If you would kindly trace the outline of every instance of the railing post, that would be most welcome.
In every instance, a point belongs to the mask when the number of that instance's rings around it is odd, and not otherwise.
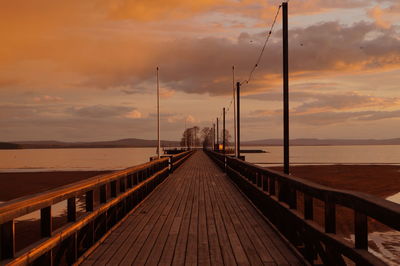
[[[313,220],[313,198],[309,195],[304,193],[304,219],[309,220]]]
[[[95,234],[94,225],[94,221],[92,221],[87,224],[87,234],[85,238],[84,245],[85,248],[87,248],[91,247],[94,243]]]
[[[111,193],[111,197],[115,198],[117,195],[117,187],[115,179],[114,181],[111,181],[110,184]]]
[[[262,188],[263,186],[263,178],[262,174],[257,172],[257,184],[259,188]]]
[[[290,201],[289,205],[291,209],[297,209],[297,192],[295,188],[292,188],[288,191],[290,191]]]
[[[262,187],[263,191],[268,191],[268,186],[269,188],[268,183],[268,177],[266,175],[262,175]]]
[[[119,181],[120,181],[120,192],[125,192],[125,177],[121,177]]]
[[[76,197],[72,197],[67,200],[67,218],[68,222],[72,222],[76,221]]]
[[[273,176],[269,177],[269,193],[271,196],[276,194],[275,185],[275,177],[271,177]]]
[[[128,189],[132,188],[132,175],[130,174],[128,174],[126,178],[127,180],[127,187]]]
[[[138,178],[139,180],[138,172],[135,172],[133,176],[133,186],[137,185],[139,183]]]
[[[1,236],[1,248],[0,252],[1,252],[0,256],[1,260],[13,258],[15,254],[15,225],[14,220],[12,220],[1,224],[0,238]]]
[[[51,206],[49,206],[44,208],[43,207],[40,211],[40,215],[41,231],[41,236],[44,237],[50,237],[52,233],[52,223]]]
[[[77,233],[75,233],[69,238],[68,242],[69,240],[68,246],[69,244],[69,248],[67,252],[67,261],[68,265],[71,265],[77,260],[78,256],[78,248],[77,237]]]
[[[102,185],[100,187],[100,203],[102,204],[107,202],[107,188],[106,184]]]
[[[335,203],[331,201],[330,197],[328,196],[325,200],[325,222],[324,220],[325,228],[325,233],[336,233],[336,208]]]
[[[93,190],[89,190],[91,191],[87,191],[85,197],[86,205],[85,203],[86,207],[86,211],[88,212],[92,212],[94,209],[94,195]]]
[[[284,184],[284,182],[280,181],[278,181],[279,189],[278,200],[282,202],[286,202],[287,203],[286,201],[287,199],[286,195],[287,189]]]
[[[368,247],[368,219],[366,215],[355,210],[354,213],[354,218],[355,238],[355,248],[362,249],[367,249]]]

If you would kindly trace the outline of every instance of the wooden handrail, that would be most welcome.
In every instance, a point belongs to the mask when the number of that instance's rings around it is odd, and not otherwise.
[[[0,204],[0,264],[14,265],[35,263],[40,264],[51,264],[55,261],[58,264],[62,258],[69,264],[73,263],[109,231],[120,220],[131,211],[159,184],[169,175],[170,168],[175,169],[193,153],[185,152],[174,156],[175,160],[171,163],[169,158],[163,158],[112,173],[100,175],[44,192],[19,198]],[[15,219],[40,209],[41,239],[22,250],[15,252]],[[67,199],[67,215],[68,223],[60,229],[53,230],[52,223],[51,207],[55,204]],[[85,194],[85,207],[86,213],[77,220],[76,215],[76,198]],[[99,205],[95,207],[94,202],[95,191],[99,196]],[[60,248],[56,250],[57,254],[53,254],[53,250],[56,246]],[[106,194],[109,187],[110,197]]]
[[[295,177],[291,175],[287,175],[281,172],[270,169],[263,168],[244,161],[233,158],[227,157],[227,160],[244,165],[250,169],[277,179],[281,182],[285,182],[297,190],[324,201],[328,197],[331,202],[365,213],[368,216],[396,230],[400,230],[400,205],[393,202],[364,193],[355,191],[336,189],[301,178]]]
[[[142,170],[147,169],[168,161],[167,157],[161,159],[149,162],[111,173],[99,175],[80,181],[76,182],[57,188],[48,191],[22,197],[11,200],[0,204],[0,224],[2,224],[13,219],[20,217],[47,206],[55,204],[71,197],[79,195],[87,191],[123,177],[127,175],[136,173]]]
[[[264,214],[288,239],[294,246],[298,247],[308,261],[313,264],[318,255],[324,263],[336,265],[344,264],[342,255],[361,265],[386,265],[379,259],[368,252],[368,217],[373,218],[379,222],[398,231],[400,230],[400,205],[383,199],[359,192],[331,188],[300,178],[269,169],[263,168],[244,161],[211,151],[206,152],[220,167],[224,169],[237,185]],[[336,235],[336,204],[354,210],[354,228],[355,242],[352,248],[342,236]],[[325,218],[324,229],[314,223],[313,204],[313,198],[323,200],[325,207]],[[304,203],[303,214],[297,210],[297,191],[302,192],[304,196]],[[283,194],[280,190],[281,185],[290,190],[289,194]]]

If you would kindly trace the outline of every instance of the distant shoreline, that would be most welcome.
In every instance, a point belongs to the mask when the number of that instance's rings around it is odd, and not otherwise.
[[[0,142],[0,149],[76,149],[83,148],[87,149],[96,148],[147,148],[156,147],[158,142],[155,140],[149,140],[133,138],[125,139],[107,141],[75,142],[68,142],[47,140],[41,141],[18,141]],[[307,139],[303,138],[299,138],[295,139],[290,139],[290,146],[357,146],[396,145],[400,145],[400,138],[384,139],[323,139],[311,138]],[[283,146],[283,141],[280,139],[260,139],[262,140],[245,141],[241,141],[241,146],[245,147],[246,146]],[[180,147],[180,141],[161,140],[161,146],[166,147]]]
[[[156,148],[156,145],[151,146],[56,146],[58,147],[50,146],[32,146],[26,147],[6,148],[0,147],[0,150],[30,150],[35,149],[33,150],[42,149],[91,149],[124,148]],[[400,142],[395,144],[291,144],[290,147],[304,147],[308,146],[317,147],[342,146],[393,146],[400,145]],[[259,146],[266,147],[281,147],[284,145],[276,144],[242,144],[242,147],[255,147]],[[172,146],[165,146],[165,148],[174,147]]]
[[[45,147],[22,147],[10,149],[11,148],[1,148],[0,146],[0,150],[18,150],[37,149],[96,149],[115,148],[156,148],[156,146],[85,146],[61,147],[47,147],[43,146]]]

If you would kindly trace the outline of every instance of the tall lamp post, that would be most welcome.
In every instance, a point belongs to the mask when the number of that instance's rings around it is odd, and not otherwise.
[[[283,1],[282,6],[282,20],[283,28],[282,32],[283,36],[282,35],[283,43],[283,106],[284,112],[283,116],[284,124],[284,173],[289,175],[289,63],[288,56],[289,58],[288,51],[288,3]]]
[[[157,137],[158,141],[157,148],[157,155],[159,159],[160,157],[160,145],[161,147],[160,138],[160,109],[159,102],[160,98],[159,81],[159,67],[156,68],[157,84]]]
[[[219,119],[217,116],[217,131],[216,129],[217,135],[216,133],[217,139],[216,137],[217,143],[216,141],[217,146],[217,150],[219,150]]]
[[[237,159],[238,155],[237,140],[237,125],[236,108],[237,110],[236,103],[236,95],[235,78],[235,68],[236,67],[232,66],[232,81],[233,97],[234,115],[234,154]]]
[[[215,150],[215,123],[213,123],[213,127],[212,138],[213,138],[212,143],[212,150]]]
[[[237,129],[236,136],[236,150],[237,148],[236,157],[239,158],[240,158],[240,88],[241,84],[242,83],[238,82],[236,84],[236,110],[237,114],[236,123],[236,131]]]
[[[226,135],[225,130],[225,108],[223,108],[223,152],[225,155],[226,151],[226,137],[225,133]]]

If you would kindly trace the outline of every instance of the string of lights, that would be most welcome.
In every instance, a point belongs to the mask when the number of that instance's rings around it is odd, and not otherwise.
[[[241,82],[241,85],[245,84],[243,83],[247,84],[251,81],[254,72],[259,65],[260,63],[266,47],[269,41],[276,23],[280,10],[282,6],[283,5],[279,5],[272,24],[269,31],[266,39],[258,57],[256,61],[249,74],[249,77],[245,80]]]
[[[251,69],[248,78],[240,83],[240,85],[247,84],[249,84],[253,77],[253,75],[255,71],[259,66],[264,53],[267,45],[270,39],[277,21],[278,16],[283,5],[279,5],[278,7],[272,23],[269,30],[266,38],[254,65]],[[227,108],[225,108],[225,114],[229,114],[230,109],[234,101],[234,96],[233,96],[230,101]],[[223,112],[222,110],[218,118],[220,120],[221,120],[223,116]],[[286,3],[290,1],[291,0],[287,0]]]

